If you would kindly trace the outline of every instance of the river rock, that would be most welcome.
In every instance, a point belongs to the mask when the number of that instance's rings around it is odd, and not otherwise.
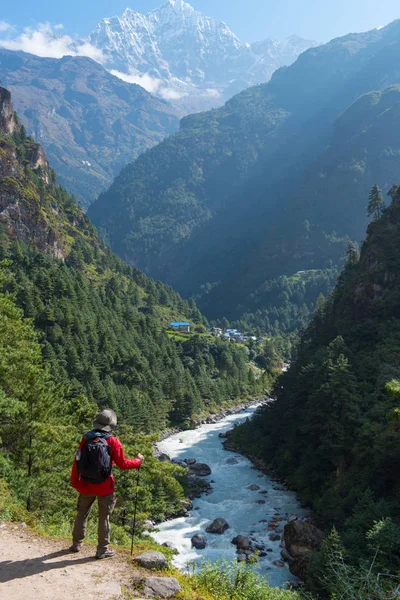
[[[237,558],[237,561],[240,562],[245,562],[247,561],[247,557],[246,554],[242,553],[240,553]]]
[[[164,454],[166,453],[162,453],[158,456],[158,460],[161,462],[170,462],[171,460],[169,456],[170,455]]]
[[[239,464],[239,461],[235,458],[231,457],[233,458],[229,458],[225,460],[225,463],[230,465],[234,465]]]
[[[197,463],[190,465],[189,474],[202,477],[207,476],[211,474],[211,470],[209,466],[207,464],[203,463]]]
[[[289,567],[292,574],[305,581],[307,576],[308,566],[312,553],[321,549],[323,538],[323,533],[312,524],[296,521],[292,521],[284,527],[284,540],[286,549],[293,559]]]
[[[180,503],[182,507],[185,511],[189,511],[193,509],[193,504],[191,500],[181,500]]]
[[[175,547],[171,542],[167,541],[162,543],[162,546],[170,549],[175,551],[175,553],[179,553],[178,552]]]
[[[285,563],[284,562],[280,560],[276,560],[275,562],[274,560],[272,564],[280,568],[284,567],[285,565]]]
[[[197,549],[203,549],[206,547],[207,543],[207,538],[203,535],[199,534],[195,534],[191,539],[192,546],[193,546]]]
[[[249,485],[247,489],[248,489],[252,491],[256,491],[260,490],[260,486],[259,486],[255,484],[250,484],[252,485]]]
[[[262,499],[260,499],[256,501],[257,504],[262,505],[266,504],[266,501]]]
[[[222,439],[226,439],[227,437],[227,433],[225,432],[221,432],[218,437]]]
[[[134,561],[138,563],[143,567],[147,569],[164,569],[168,568],[168,562],[165,556],[161,552],[153,551],[147,551],[141,555],[134,558]]]
[[[223,534],[229,527],[229,525],[225,519],[221,518],[217,518],[206,528],[206,532],[208,533]]]
[[[236,545],[237,549],[240,550],[246,550],[250,548],[251,544],[250,540],[247,536],[239,535],[232,539],[232,544]]]
[[[148,598],[162,598],[166,599],[171,598],[178,593],[182,591],[182,589],[179,583],[176,578],[172,577],[147,577],[143,580],[144,590],[144,595]]]
[[[195,458],[187,458],[185,459],[184,460],[184,461],[186,464],[190,466],[196,464],[196,462],[197,462]]]
[[[264,550],[265,548],[264,544],[258,543],[256,543],[255,546],[256,549],[259,550]]]
[[[269,539],[272,541],[278,541],[282,538],[281,537],[280,535],[276,533],[273,533],[269,535]]]

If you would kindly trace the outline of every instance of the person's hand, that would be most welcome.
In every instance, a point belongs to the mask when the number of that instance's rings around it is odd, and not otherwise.
[[[139,462],[142,464],[144,461],[144,456],[140,453],[138,453],[136,458],[141,461]]]

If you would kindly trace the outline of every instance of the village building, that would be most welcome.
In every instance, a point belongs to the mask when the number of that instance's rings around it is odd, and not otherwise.
[[[174,331],[176,331],[186,333],[190,333],[190,324],[189,322],[185,322],[181,321],[183,322],[170,322],[170,328]]]

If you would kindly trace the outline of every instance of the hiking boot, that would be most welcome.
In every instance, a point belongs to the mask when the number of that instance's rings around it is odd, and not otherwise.
[[[82,548],[81,544],[72,544],[68,550],[68,551],[72,553],[76,553],[80,552],[81,548]]]
[[[109,558],[113,557],[116,553],[114,550],[108,549],[106,550],[101,552],[97,552],[96,555],[96,559],[100,559]]]

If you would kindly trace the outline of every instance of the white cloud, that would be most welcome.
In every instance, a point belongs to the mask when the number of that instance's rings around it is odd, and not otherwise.
[[[169,100],[171,101],[178,100],[188,95],[187,93],[176,89],[170,88],[162,88],[159,93],[160,96],[165,100]]]
[[[64,25],[60,23],[61,24],[58,24],[54,25],[54,29],[56,30],[60,30],[64,29]]]
[[[115,70],[111,70],[111,74],[126,82],[139,85],[151,93],[157,93],[160,89],[162,82],[159,78],[154,78],[147,74],[142,74],[144,75],[130,73],[130,74],[125,73]]]
[[[0,21],[0,33],[3,33],[12,29],[12,28],[11,24],[5,21]]]
[[[220,98],[220,93],[217,89],[209,88],[203,91],[201,95],[204,97],[211,98]]]
[[[79,56],[87,56],[101,63],[105,63],[105,58],[102,51],[94,47],[87,42],[78,42],[74,40],[69,36],[64,34],[55,33],[55,30],[60,30],[63,26],[59,24],[53,27],[50,23],[40,23],[35,27],[28,27],[24,29],[22,33],[13,38],[8,37],[4,39],[0,39],[0,47],[12,50],[21,50],[42,57],[60,58],[66,55]]]

